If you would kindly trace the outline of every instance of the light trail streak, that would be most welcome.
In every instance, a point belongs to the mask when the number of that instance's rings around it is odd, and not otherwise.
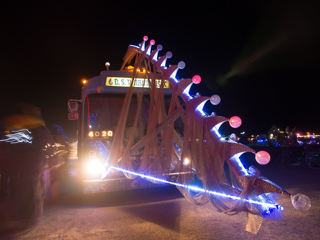
[[[9,133],[4,136],[8,137],[5,139],[1,139],[0,141],[3,141],[8,142],[12,144],[23,143],[30,143],[31,145],[33,137],[29,135],[32,133],[27,129],[22,129],[20,130],[12,130],[11,133]]]
[[[261,205],[268,208],[274,208],[278,209],[283,210],[283,207],[280,205],[263,202],[256,201],[249,199],[245,199],[235,196],[217,192],[203,189],[198,187],[187,185],[182,184],[168,181],[163,179],[157,178],[151,176],[130,171],[117,167],[112,166],[108,168],[108,169],[103,175],[101,179],[102,179],[108,175],[111,169],[113,169],[129,174],[142,177],[143,178],[150,180],[157,181],[163,183],[165,183],[177,186],[200,192],[211,194],[217,196],[223,197],[235,200],[247,202],[247,203]]]

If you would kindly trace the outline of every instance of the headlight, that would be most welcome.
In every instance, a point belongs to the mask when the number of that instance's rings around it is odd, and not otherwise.
[[[102,174],[103,167],[103,163],[100,161],[96,159],[93,159],[89,160],[86,166],[86,168],[87,172],[91,175],[97,175]]]

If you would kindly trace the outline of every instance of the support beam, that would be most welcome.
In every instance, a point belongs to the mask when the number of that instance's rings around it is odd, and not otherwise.
[[[157,134],[161,132],[163,130],[168,127],[184,113],[185,111],[183,107],[183,105],[182,105],[177,109],[160,124],[157,126],[156,131]],[[146,136],[145,136],[131,148],[129,153],[130,155],[130,156],[140,149],[140,148],[144,146],[146,142]],[[122,158],[121,158],[117,161],[120,162]]]

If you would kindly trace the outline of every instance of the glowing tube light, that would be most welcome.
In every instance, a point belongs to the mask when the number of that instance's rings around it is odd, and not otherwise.
[[[187,100],[190,100],[192,98],[190,94],[189,93],[190,90],[192,85],[193,85],[193,82],[189,84],[184,90],[182,94],[186,95],[189,99]]]
[[[199,111],[202,116],[206,116],[206,114],[203,110],[203,108],[205,104],[208,100],[206,100],[204,101],[197,106],[196,110]]]
[[[173,72],[172,74],[171,74],[169,78],[173,79],[177,84],[178,80],[176,78],[176,74],[179,69],[178,68],[174,71]]]
[[[221,136],[219,132],[216,128],[217,127],[214,127],[210,130],[215,133],[218,138],[221,138]]]
[[[150,46],[147,51],[146,54],[147,55],[149,56],[151,52],[151,46]]]
[[[130,45],[128,46],[133,47],[139,49],[139,46],[134,45]]]
[[[152,59],[153,61],[157,61],[158,59],[158,50],[154,55]]]
[[[173,182],[168,181],[163,179],[157,178],[143,174],[141,174],[116,167],[112,166],[103,174],[103,178],[108,175],[108,174],[112,168],[113,169],[126,173],[133,175],[140,176],[140,177],[155,181],[169,184],[185,188],[192,190],[210,194],[222,197],[229,198],[235,200],[244,201],[253,204],[262,205],[269,208],[277,208],[283,210],[283,208],[281,205],[277,205],[268,203],[255,201],[250,199],[244,199],[239,197],[226,194],[213,191],[206,190],[202,188],[191,186]]]
[[[247,170],[246,169],[243,165],[239,158],[243,153],[244,152],[240,152],[240,153],[235,154],[231,159],[235,160],[240,168],[242,172],[243,171],[245,174],[245,175],[249,175]]]
[[[225,122],[221,122],[217,124],[210,130],[210,131],[215,133],[218,138],[221,138],[221,136],[219,132],[219,130],[220,126]]]

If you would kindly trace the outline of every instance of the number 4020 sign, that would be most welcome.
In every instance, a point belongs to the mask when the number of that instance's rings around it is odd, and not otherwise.
[[[101,137],[104,138],[109,138],[113,137],[113,133],[110,129],[109,131],[104,130],[102,131],[89,131],[88,133],[88,137],[92,138],[96,137],[97,138]]]

